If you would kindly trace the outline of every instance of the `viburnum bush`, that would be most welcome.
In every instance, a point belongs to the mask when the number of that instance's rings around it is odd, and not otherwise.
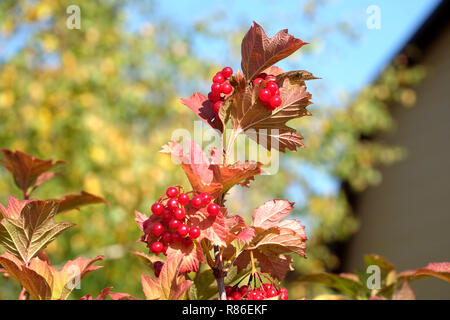
[[[234,162],[232,155],[237,137],[243,134],[269,150],[274,149],[281,152],[295,151],[303,146],[301,134],[286,124],[290,120],[310,115],[306,108],[312,101],[304,81],[316,79],[311,73],[303,70],[285,72],[274,64],[294,53],[306,43],[283,30],[269,39],[261,27],[255,22],[242,41],[242,70],[235,71],[226,66],[213,77],[210,92],[204,95],[196,91],[190,98],[180,100],[204,122],[219,133],[222,145],[205,150],[194,140],[171,141],[162,147],[161,153],[166,154],[184,170],[191,186],[171,185],[145,213],[135,211],[136,221],[142,233],[139,241],[144,242],[149,252],[132,252],[147,264],[154,275],[141,275],[143,293],[147,299],[287,300],[291,296],[280,282],[292,268],[293,256],[306,257],[307,237],[301,222],[286,217],[293,211],[294,203],[280,199],[270,200],[253,210],[251,224],[247,224],[239,213],[231,212],[226,208],[226,196],[235,185],[249,187],[255,176],[265,173],[261,162],[247,160]],[[6,208],[1,205],[0,243],[6,251],[0,257],[3,276],[14,278],[22,285],[21,299],[67,299],[76,282],[99,267],[94,265],[102,256],[89,260],[79,258],[68,262],[60,271],[54,268],[44,250],[47,245],[73,224],[62,222],[56,223],[53,218],[60,212],[88,204],[106,202],[102,198],[83,192],[58,199],[40,200],[30,198],[33,191],[56,174],[51,169],[63,163],[37,159],[19,151],[2,150],[4,157],[3,164],[12,174],[17,185],[23,191],[23,201],[11,197]],[[377,256],[366,256],[366,264],[381,268],[381,288],[368,289],[366,273],[334,275],[330,274],[308,275],[300,280],[323,283],[343,293],[329,298],[379,299],[392,298],[411,298],[408,282],[419,278],[431,276],[450,281],[450,263],[431,264],[425,268],[398,274],[387,261]],[[136,299],[129,294],[112,292],[110,286],[101,291],[95,299]],[[94,299],[90,294],[81,299]]]

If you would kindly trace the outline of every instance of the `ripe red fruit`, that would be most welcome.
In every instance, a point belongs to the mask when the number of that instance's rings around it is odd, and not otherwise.
[[[230,83],[226,82],[221,85],[221,92],[225,94],[230,94],[232,92],[233,88]]]
[[[220,94],[215,94],[217,93],[210,92],[208,95],[208,99],[213,102],[216,102],[220,100]]]
[[[227,300],[234,300],[230,295],[228,298],[227,296]]]
[[[248,294],[248,300],[256,300],[256,298],[259,294],[260,293],[256,290],[250,290]]]
[[[229,296],[230,296],[233,291],[233,287],[231,286],[226,286],[225,289],[226,295]]]
[[[199,228],[197,227],[192,227],[191,229],[190,227],[189,234],[190,238],[195,239],[197,239],[200,235],[201,232]]]
[[[177,228],[181,225],[181,221],[177,219],[173,218],[172,218],[169,223],[169,227],[172,229],[179,229]]]
[[[202,205],[204,206],[208,205],[211,201],[211,195],[208,193],[202,193],[200,196],[200,197],[202,201]]]
[[[156,215],[161,215],[163,213],[164,207],[161,203],[157,202],[153,204],[151,208],[152,213]]]
[[[220,209],[220,206],[214,203],[212,203],[208,205],[207,210],[207,211],[210,215],[215,216],[219,213]]]
[[[231,296],[233,299],[234,300],[241,300],[242,298],[242,294],[241,296],[240,292],[236,291],[234,291]]]
[[[222,101],[217,101],[214,103],[212,108],[215,113],[218,113],[221,106],[222,105]]]
[[[266,89],[261,89],[259,93],[259,97],[262,102],[268,102],[271,98],[272,96],[270,90]]]
[[[166,220],[170,220],[172,217],[172,213],[166,206],[163,211],[163,219]]]
[[[189,228],[186,224],[182,224],[180,225],[179,225],[177,229],[177,233],[182,237],[185,237],[189,232]]]
[[[264,291],[267,291],[273,288],[272,284],[268,283],[264,283],[266,284],[263,284]]]
[[[211,86],[211,92],[215,94],[220,94],[222,90],[222,85],[219,83],[213,83]]]
[[[164,232],[162,238],[163,241],[168,244],[172,242],[172,233],[167,231],[168,232]]]
[[[280,287],[278,291],[278,293],[286,293],[287,295],[288,292],[286,288],[284,287]]]
[[[225,80],[225,78],[221,72],[218,72],[213,78],[213,83],[215,83],[222,84]]]
[[[193,241],[188,237],[182,239],[182,244],[184,247],[189,248],[193,243]]]
[[[179,207],[179,203],[177,199],[173,198],[172,198],[168,200],[167,205],[167,206],[172,212]]]
[[[288,293],[286,292],[284,292],[280,294],[280,298],[278,299],[283,300],[288,300]]]
[[[199,208],[202,206],[202,200],[200,196],[194,196],[191,201],[192,206],[198,209]]]
[[[151,230],[152,234],[154,234],[155,236],[159,236],[164,233],[164,228],[162,224],[161,223],[157,223],[153,225]]]
[[[276,108],[280,106],[282,102],[280,97],[278,96],[273,96],[270,100],[269,102],[271,107],[275,109]]]
[[[164,263],[160,261],[157,261],[153,264],[155,276],[158,277],[159,277],[161,271],[164,264]]]
[[[181,238],[179,234],[177,232],[173,232],[172,235],[172,242],[181,242]]]
[[[173,215],[176,219],[181,220],[185,217],[185,212],[182,208],[178,208],[174,210]]]
[[[272,288],[268,290],[267,290],[265,294],[267,298],[269,298],[277,296],[278,294],[277,290],[273,288]]]
[[[163,245],[162,253],[166,256],[167,256],[167,253],[168,245]]]
[[[153,253],[158,254],[163,250],[163,244],[161,242],[157,241],[158,242],[154,242],[151,246],[151,249]]]
[[[253,300],[264,300],[264,296],[260,293],[257,293],[255,299]]]
[[[271,92],[272,95],[274,95],[278,89],[278,84],[277,86],[276,82],[271,81],[267,83],[265,87],[267,89]]]
[[[227,78],[231,77],[233,73],[233,71],[231,67],[224,67],[221,72],[224,77]]]
[[[183,206],[188,204],[190,200],[189,195],[185,193],[181,193],[178,198],[178,202],[182,205],[183,205]]]
[[[240,293],[242,297],[246,296],[248,292],[248,286],[246,285],[244,285],[240,287],[239,290]]]
[[[258,78],[260,77],[256,78],[253,80],[253,84],[256,85],[260,84],[264,79],[262,78]]]
[[[166,195],[170,198],[174,198],[178,196],[178,189],[174,187],[169,187],[166,191]]]
[[[150,219],[148,219],[144,221],[143,225],[143,229],[146,234],[146,232],[147,228],[150,222]]]

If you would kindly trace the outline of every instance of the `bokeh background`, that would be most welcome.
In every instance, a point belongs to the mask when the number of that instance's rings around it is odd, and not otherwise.
[[[297,202],[294,214],[306,225],[309,239],[308,259],[295,260],[296,270],[288,274],[285,283],[294,298],[309,297],[326,292],[325,288],[298,282],[299,275],[323,271],[350,271],[361,266],[364,252],[384,255],[402,270],[422,267],[430,261],[450,261],[448,228],[450,215],[448,200],[449,180],[448,126],[449,112],[449,24],[443,13],[449,6],[438,0],[365,1],[337,0],[303,1],[153,1],[1,0],[0,5],[0,148],[16,149],[44,159],[68,160],[61,175],[41,187],[33,196],[43,198],[52,198],[83,189],[106,198],[110,206],[96,205],[65,213],[58,218],[78,224],[48,246],[47,252],[55,266],[78,256],[93,257],[98,254],[105,255],[104,268],[88,276],[72,298],[99,291],[107,285],[142,298],[140,275],[149,271],[130,251],[146,249],[135,241],[140,235],[134,221],[134,209],[146,212],[168,185],[188,183],[182,171],[157,150],[169,140],[173,130],[179,128],[193,129],[194,114],[179,102],[179,97],[187,97],[197,90],[206,95],[211,77],[224,65],[240,68],[240,41],[254,20],[261,24],[270,37],[283,28],[310,44],[278,65],[287,70],[307,69],[323,79],[309,82],[309,91],[313,94],[312,117],[299,119],[291,124],[305,136],[306,149],[282,155],[282,169],[274,176],[258,177],[252,189],[235,188],[228,203],[231,211],[250,217],[252,209],[267,200],[279,197]],[[450,298],[449,286],[431,280],[429,285],[414,285],[420,298]],[[10,195],[21,196],[5,169],[0,169],[0,202],[5,203]],[[66,7],[74,4],[81,8],[81,30],[71,30],[66,27]],[[0,299],[17,298],[20,288],[12,281],[1,278]],[[380,29],[372,29],[367,26],[371,4],[380,9]]]

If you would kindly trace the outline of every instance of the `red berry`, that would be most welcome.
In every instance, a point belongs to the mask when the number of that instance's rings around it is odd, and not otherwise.
[[[178,198],[178,202],[182,205],[184,206],[184,205],[188,204],[190,200],[189,195],[185,193],[181,193]]]
[[[231,286],[226,286],[225,289],[226,295],[229,296],[230,296],[233,291],[233,287]]]
[[[200,196],[194,196],[191,201],[192,206],[198,209],[199,208],[202,206],[202,200]]]
[[[276,76],[272,75],[268,75],[265,77],[265,81],[269,82],[271,81],[276,82],[277,80]]]
[[[169,187],[166,191],[166,195],[170,198],[174,198],[178,196],[178,189],[174,187]]]
[[[283,300],[288,300],[288,293],[286,292],[284,292],[280,294],[280,298],[278,299]]]
[[[172,212],[179,207],[179,203],[177,199],[172,198],[168,200],[167,205],[167,206]]]
[[[172,242],[181,242],[181,238],[179,234],[177,232],[173,232],[172,235]]]
[[[242,299],[242,295],[237,291],[234,291],[231,296],[234,300],[240,300]]]
[[[219,101],[220,99],[220,94],[216,94],[212,92],[211,91],[208,95],[208,99],[214,103],[215,102]]]
[[[257,294],[254,300],[264,300],[264,297],[261,293],[257,293]]]
[[[176,219],[181,220],[185,217],[185,212],[182,208],[178,208],[174,210],[173,215]]]
[[[233,88],[230,83],[226,82],[221,85],[221,92],[225,94],[230,94],[232,92]]]
[[[230,295],[228,298],[227,296],[227,300],[234,300]]]
[[[273,285],[269,283],[264,283],[266,284],[263,284],[264,291],[267,291],[273,288]]]
[[[168,244],[172,242],[172,233],[167,231],[168,232],[164,232],[162,238],[163,241]]]
[[[155,276],[158,277],[159,277],[161,271],[164,264],[164,263],[160,261],[157,261],[153,264]]]
[[[246,285],[244,285],[240,287],[239,290],[240,293],[242,297],[246,296],[248,292],[248,286]]]
[[[280,287],[278,291],[278,293],[286,293],[287,295],[288,292],[286,288],[284,287]]]
[[[182,239],[182,244],[184,247],[189,248],[193,243],[193,241],[188,237]]]
[[[197,239],[200,235],[201,232],[199,228],[197,227],[192,227],[191,229],[190,227],[189,234],[190,238],[195,239]]]
[[[214,103],[212,108],[215,113],[218,113],[221,106],[222,105],[222,101],[217,101]]]
[[[167,256],[167,253],[168,245],[163,245],[162,253],[166,256]]]
[[[251,290],[250,292],[249,290],[248,296],[248,300],[256,300],[256,296],[260,293],[259,292],[255,290]]]
[[[270,100],[269,102],[271,107],[275,109],[276,108],[280,106],[282,102],[280,97],[278,96],[273,96]]]
[[[208,193],[202,193],[200,196],[200,197],[202,201],[202,205],[204,206],[208,205],[211,201],[211,195]]]
[[[172,217],[172,213],[166,206],[163,211],[163,219],[166,220],[170,220]]]
[[[262,102],[268,102],[271,98],[272,96],[270,90],[266,89],[261,89],[259,93],[259,97]]]
[[[164,233],[164,228],[162,224],[161,223],[157,223],[153,225],[151,231],[155,236],[159,236]]]
[[[268,290],[265,295],[266,295],[267,298],[269,298],[277,296],[278,294],[277,290],[273,288],[272,288]]]
[[[222,90],[222,85],[219,83],[213,83],[211,86],[211,92],[215,94],[220,94]]]
[[[220,206],[214,203],[212,203],[208,205],[207,210],[207,211],[210,215],[215,216],[219,213],[220,209]]]
[[[184,237],[189,233],[189,229],[187,225],[183,224],[179,225],[177,229],[177,233],[182,237]]]
[[[267,89],[271,92],[272,95],[274,95],[278,89],[278,84],[277,86],[276,82],[271,81],[267,83],[265,87]]]
[[[142,227],[143,227],[144,232],[146,232],[148,226],[150,222],[150,219],[146,219],[148,220],[145,220]]]
[[[153,253],[158,254],[163,250],[163,244],[161,242],[157,241],[158,242],[154,242],[151,246],[151,249]]]
[[[260,84],[264,79],[262,78],[258,78],[260,77],[256,78],[253,80],[253,84],[256,85]]]
[[[218,72],[213,78],[213,83],[215,83],[222,84],[225,80],[225,79],[222,73],[220,72]]]
[[[224,77],[227,78],[231,77],[233,73],[233,71],[231,67],[225,67],[221,72]]]
[[[164,207],[161,203],[157,202],[153,204],[151,208],[152,213],[156,215],[161,215],[163,213]]]
[[[280,92],[278,88],[273,94],[273,96],[280,96]]]
[[[172,229],[179,229],[177,228],[181,225],[181,221],[177,219],[173,218],[172,218],[169,223],[169,227]]]

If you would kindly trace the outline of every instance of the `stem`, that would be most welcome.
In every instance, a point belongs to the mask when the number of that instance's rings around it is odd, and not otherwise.
[[[214,274],[216,278],[217,283],[219,292],[219,299],[221,300],[225,300],[227,299],[225,289],[224,278],[225,274],[223,271],[223,267],[221,259],[219,247],[218,246],[214,246],[214,250],[216,261],[218,262]]]

